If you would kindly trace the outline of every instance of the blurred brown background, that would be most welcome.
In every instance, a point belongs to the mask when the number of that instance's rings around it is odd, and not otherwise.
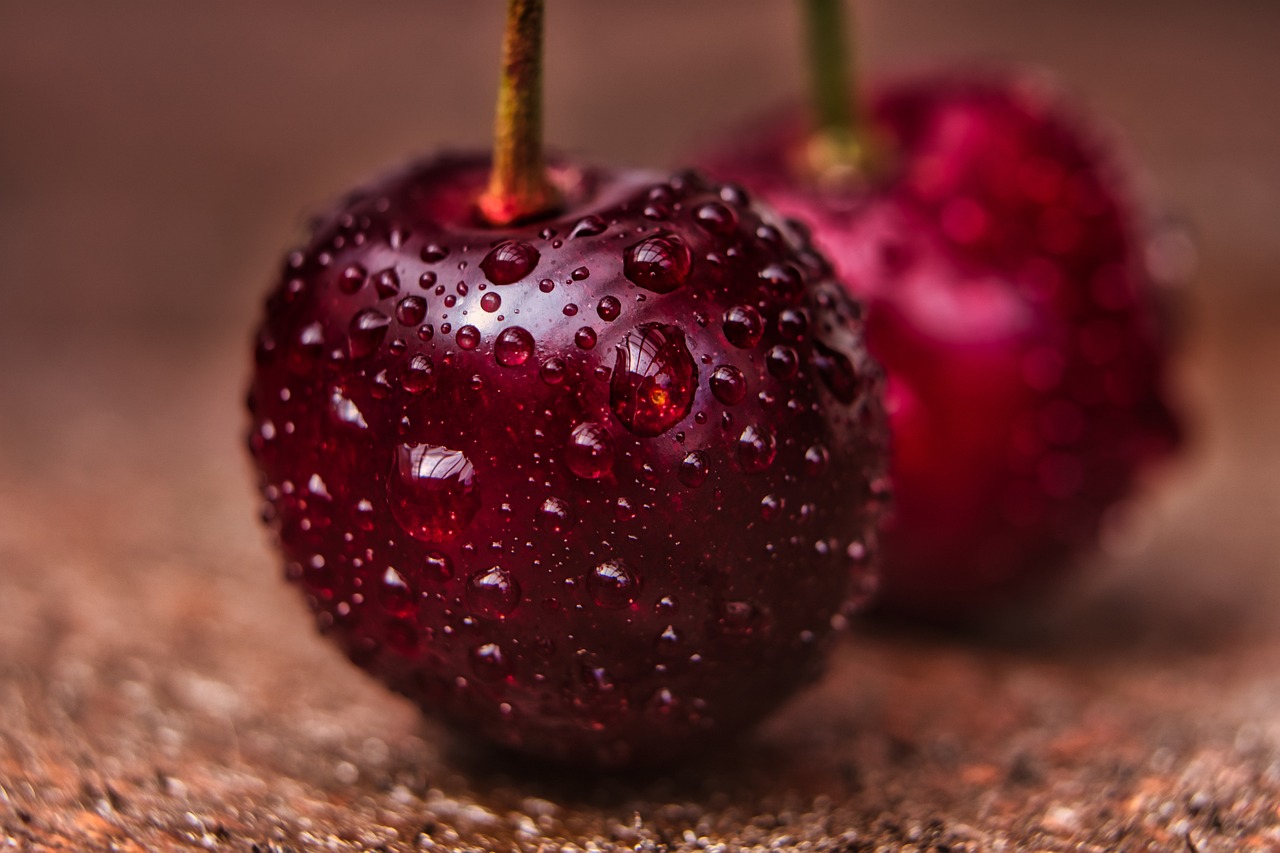
[[[1044,65],[1123,137],[1156,202],[1191,223],[1201,267],[1189,292],[1179,381],[1197,436],[1186,457],[1154,481],[1133,524],[1061,600],[1020,623],[961,638],[866,627],[842,646],[832,674],[724,762],[655,780],[611,780],[596,788],[451,751],[440,732],[342,662],[312,631],[259,531],[240,435],[250,327],[281,252],[299,237],[304,213],[345,187],[416,152],[488,143],[503,4],[438,0],[367,2],[0,0],[0,842],[68,849],[322,844],[549,849],[586,840],[650,850],[717,842],[857,850],[889,845],[982,850],[1000,842],[1045,849],[1280,849],[1280,582],[1280,97],[1280,5],[1266,0],[1045,0],[867,0],[859,5],[862,48],[869,77],[981,58]],[[803,82],[794,4],[777,0],[552,1],[548,17],[547,134],[556,146],[591,159],[667,167],[735,123],[796,93]]]

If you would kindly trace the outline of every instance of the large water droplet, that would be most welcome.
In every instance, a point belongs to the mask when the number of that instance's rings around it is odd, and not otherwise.
[[[565,378],[567,370],[567,366],[563,359],[556,357],[552,357],[544,361],[540,368],[539,374],[541,379],[548,385],[557,385],[563,382]]]
[[[803,291],[803,279],[801,273],[794,265],[781,263],[770,263],[759,272],[759,278],[768,293],[776,299],[786,302],[792,302],[799,298]]]
[[[394,268],[387,268],[377,273],[373,278],[376,291],[380,298],[386,299],[398,294],[400,289],[400,280]]]
[[[691,265],[691,255],[686,245],[673,235],[662,235],[648,238],[628,248],[624,256],[624,273],[626,278],[638,286],[657,293],[669,293],[684,284],[688,277]]]
[[[744,429],[739,438],[737,456],[744,471],[751,473],[763,471],[771,465],[776,455],[776,438],[768,428],[750,425]]]
[[[501,298],[499,294],[495,292],[488,292],[483,295],[480,302],[482,310],[488,313],[495,313],[501,306]]]
[[[505,285],[515,283],[530,274],[536,268],[541,254],[532,246],[523,242],[507,241],[492,249],[481,263],[480,267],[487,279],[497,285]]]
[[[525,364],[534,352],[535,342],[531,333],[519,326],[512,326],[504,329],[499,335],[495,343],[494,350],[495,358],[498,364],[505,367],[517,367]]]
[[[697,366],[687,346],[683,332],[677,326],[661,324],[645,324],[628,334],[618,346],[610,390],[610,404],[615,415],[630,431],[643,436],[655,436],[661,434],[687,416],[691,410],[697,385]]]
[[[348,337],[348,348],[352,358],[362,358],[376,351],[384,339],[391,320],[388,316],[374,308],[366,308],[355,315],[350,323]]]
[[[587,421],[574,428],[565,449],[565,462],[572,472],[581,478],[594,479],[602,477],[611,471],[614,463],[614,448],[612,440],[606,429],[598,424]]]
[[[473,325],[467,324],[459,328],[455,336],[455,340],[459,347],[464,350],[473,350],[479,345],[481,337],[479,330]]]
[[[763,333],[764,323],[759,313],[754,307],[747,305],[738,305],[726,310],[723,321],[723,328],[725,336],[733,346],[744,349],[756,346],[759,342]]]
[[[434,383],[434,366],[430,357],[422,354],[417,354],[412,357],[404,370],[401,380],[401,386],[407,392],[413,395],[420,395],[430,389]]]
[[[597,312],[601,319],[607,322],[611,322],[619,316],[621,312],[621,303],[615,296],[607,295],[600,300],[597,306]]]
[[[388,495],[393,516],[403,529],[416,539],[429,542],[450,540],[458,535],[472,520],[480,507],[480,497],[473,465],[462,452],[441,446],[401,444],[397,449],[394,469],[388,481]]]
[[[343,293],[354,294],[363,286],[367,278],[367,273],[364,267],[358,264],[351,264],[342,270],[338,278],[338,287]]]
[[[418,326],[425,318],[427,307],[426,300],[419,296],[407,296],[399,302],[396,309],[396,316],[400,323],[407,326]]]
[[[575,224],[570,233],[570,238],[574,238],[599,235],[605,231],[607,226],[604,220],[600,217],[596,215],[589,215],[582,218]]]
[[[734,211],[720,202],[712,201],[699,206],[694,212],[694,218],[701,226],[712,232],[720,234],[730,234],[736,229],[738,221]]]
[[[562,533],[572,525],[573,520],[570,507],[566,502],[558,498],[552,497],[546,499],[538,510],[535,522],[539,529],[554,533]]]
[[[709,464],[704,453],[700,451],[695,451],[686,455],[678,467],[677,475],[680,482],[689,487],[696,487],[701,485],[707,478],[709,474]]]
[[[498,565],[475,572],[468,580],[466,594],[469,605],[480,617],[492,620],[501,620],[514,611],[520,602],[521,589],[519,583],[503,568]]]
[[[421,251],[420,256],[423,261],[427,263],[437,263],[447,257],[450,251],[448,246],[435,243],[428,243]]]
[[[789,380],[796,375],[798,368],[798,356],[793,348],[783,345],[779,345],[771,348],[766,355],[766,366],[769,373],[780,380]]]
[[[861,383],[850,359],[842,353],[815,339],[813,343],[813,363],[824,383],[835,397],[844,404],[853,404],[861,394]]]
[[[639,593],[641,585],[641,576],[623,560],[615,558],[600,563],[588,576],[587,585],[593,601],[599,606],[610,609],[620,609],[631,605]]]

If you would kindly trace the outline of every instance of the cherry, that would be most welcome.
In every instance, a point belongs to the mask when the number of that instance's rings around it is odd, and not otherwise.
[[[523,156],[454,155],[431,158],[355,192],[317,224],[307,246],[290,255],[265,307],[249,398],[251,450],[289,579],[303,590],[320,626],[356,663],[463,732],[539,757],[610,765],[674,760],[706,747],[755,721],[817,672],[833,628],[871,587],[870,536],[885,495],[886,438],[881,373],[863,345],[861,313],[804,235],[737,187],[714,184],[692,173],[669,177],[564,164],[534,166]]]
[[[866,301],[868,345],[887,370],[895,507],[883,536],[883,606],[890,611],[953,620],[1042,584],[1094,541],[1105,510],[1130,492],[1139,471],[1177,446],[1180,430],[1165,398],[1166,348],[1153,285],[1144,267],[1140,226],[1123,177],[1105,146],[1056,96],[1020,77],[942,75],[883,89],[856,121],[862,158],[827,182],[813,170],[814,136],[798,116],[768,123],[734,141],[704,164],[715,176],[751,187],[787,215],[805,219],[853,294]]]

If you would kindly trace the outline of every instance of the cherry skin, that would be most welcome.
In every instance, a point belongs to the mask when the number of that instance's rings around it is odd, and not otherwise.
[[[860,312],[801,234],[740,191],[687,173],[663,180],[649,174],[556,167],[553,175],[566,199],[563,212],[521,225],[492,229],[477,222],[473,206],[488,177],[488,160],[458,155],[423,162],[356,193],[317,225],[308,247],[289,256],[257,337],[250,446],[289,579],[303,589],[320,625],[354,661],[456,728],[537,757],[607,765],[670,762],[749,725],[816,673],[842,607],[862,596],[872,581],[869,541],[884,495],[887,459],[881,373],[863,345]]]
[[[850,291],[867,303],[867,342],[887,373],[895,505],[883,535],[882,607],[889,611],[947,621],[961,620],[1041,587],[1095,540],[1104,511],[1129,493],[1139,471],[1176,448],[1180,432],[1164,392],[1166,351],[1154,289],[1145,270],[1140,228],[1119,171],[1103,145],[1055,97],[1027,82],[1008,78],[945,76],[884,89],[871,103],[870,124],[890,158],[883,175],[858,188],[828,189],[795,177],[805,138],[804,124],[795,119],[772,123],[706,161],[710,173],[757,190],[783,213],[810,222],[815,244],[829,254]]]

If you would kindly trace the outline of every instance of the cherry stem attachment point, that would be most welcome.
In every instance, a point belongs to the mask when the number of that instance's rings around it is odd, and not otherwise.
[[[865,178],[873,165],[872,139],[867,131],[852,80],[854,76],[847,54],[843,0],[806,0],[812,105],[816,126],[805,155],[807,171],[824,184],[844,184]]]
[[[549,180],[544,160],[542,133],[542,68],[544,0],[508,0],[506,27],[496,115],[493,164],[488,188],[478,201],[480,217],[491,226],[502,226],[554,213],[561,204],[560,194]]]

